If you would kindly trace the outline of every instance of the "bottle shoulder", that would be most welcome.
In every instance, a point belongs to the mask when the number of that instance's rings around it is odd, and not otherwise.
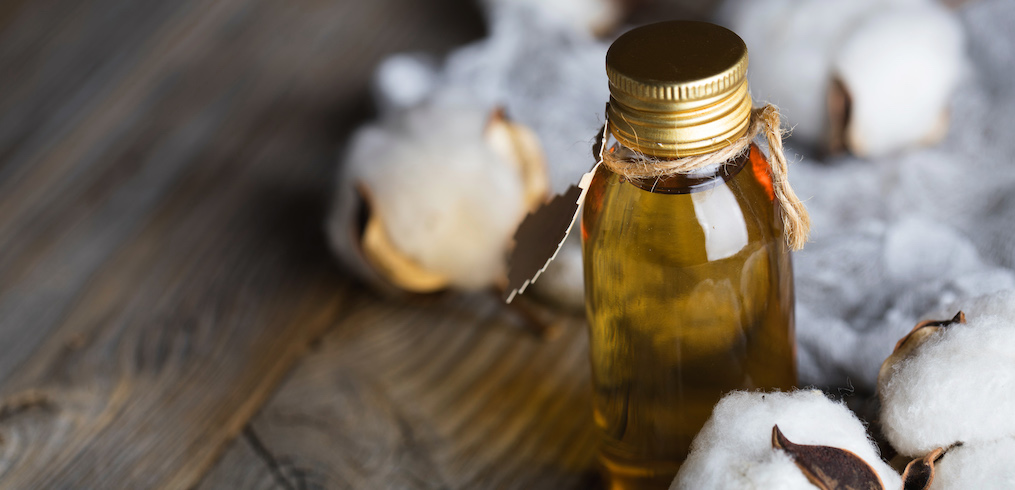
[[[753,145],[748,153],[708,175],[667,179],[659,183],[630,182],[601,165],[591,184],[582,215],[582,235],[584,240],[622,240],[637,246],[661,248],[674,251],[679,260],[689,263],[707,262],[744,254],[781,239],[782,225],[773,191],[767,162],[758,148]]]

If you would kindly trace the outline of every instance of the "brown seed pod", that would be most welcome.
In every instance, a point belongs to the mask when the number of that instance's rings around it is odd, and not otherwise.
[[[871,466],[853,452],[829,446],[795,444],[786,438],[776,424],[772,434],[772,447],[787,452],[810,483],[823,490],[884,490],[884,486],[879,476]]]
[[[929,490],[934,478],[935,470],[934,464],[944,455],[945,451],[943,448],[938,448],[933,451],[922,458],[915,459],[908,464],[903,474],[903,490]]]

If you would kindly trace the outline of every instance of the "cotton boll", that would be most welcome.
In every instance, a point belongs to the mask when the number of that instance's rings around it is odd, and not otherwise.
[[[451,285],[466,289],[489,287],[504,275],[504,256],[514,230],[526,211],[523,184],[516,169],[484,143],[483,133],[488,114],[476,110],[440,108],[421,106],[384,125],[369,127],[356,134],[346,162],[351,168],[350,176],[367,190],[371,211],[378,216],[394,247],[423,269],[448,278]]]
[[[944,133],[947,103],[957,84],[964,63],[962,27],[953,13],[934,3],[892,7],[867,18],[853,30],[835,56],[834,69],[850,96],[850,119],[847,124],[846,143],[853,153],[862,156],[880,156],[914,145],[938,140]]]
[[[968,444],[950,449],[935,465],[935,477],[930,490],[1005,489],[1015,488],[1015,467],[1012,463],[1015,459],[1015,438],[1005,438],[988,443]]]
[[[732,0],[725,3],[720,10],[720,21],[739,34],[746,44],[750,54],[749,82],[754,100],[773,103],[779,106],[784,119],[793,129],[791,141],[810,146],[821,145],[827,132],[827,96],[830,83],[834,50],[845,40],[856,21],[884,2],[874,0]]]
[[[380,65],[374,84],[382,123],[357,134],[344,160],[349,168],[343,168],[328,226],[329,236],[338,256],[360,276],[378,284],[377,264],[364,264],[362,248],[354,235],[357,224],[356,186],[364,183],[363,168],[384,187],[387,167],[352,164],[354,160],[376,163],[375,155],[421,162],[421,167],[453,171],[438,185],[466,187],[471,176],[448,159],[436,155],[460,155],[467,160],[485,160],[482,124],[469,126],[467,131],[452,130],[446,114],[470,112],[483,115],[500,106],[518,124],[532,130],[541,144],[543,182],[559,193],[578,180],[594,161],[590,153],[591,141],[602,123],[602,103],[608,99],[608,86],[602,63],[607,46],[583,31],[564,26],[559,18],[547,14],[543,4],[507,1],[489,3],[490,37],[452,51],[442,65],[435,67],[425,55],[396,55]],[[450,274],[457,277],[451,287],[472,288],[489,283],[489,278],[495,276],[494,257],[502,256],[516,224],[514,201],[498,198],[499,186],[512,186],[516,180],[496,177],[503,167],[494,165],[495,170],[482,172],[491,183],[433,197],[434,202],[420,201],[415,213],[445,205],[457,195],[467,201],[485,197],[498,204],[489,217],[480,216],[488,209],[480,205],[441,214],[440,226],[425,225],[432,234],[451,237],[472,229],[481,236],[468,245],[476,256],[458,254],[455,248],[443,248],[444,238],[422,235],[425,215],[419,214],[408,229],[398,229],[386,220],[383,236],[399,254],[413,252],[388,270],[413,269],[411,286],[423,285],[429,291],[441,284],[438,280]],[[561,275],[560,281],[546,280],[541,289],[558,303],[580,302],[581,267],[551,267],[546,273]],[[531,173],[521,169],[527,205],[532,203]],[[384,210],[406,220],[411,210]],[[437,178],[438,173],[421,175],[425,182]],[[512,230],[506,235],[500,225],[511,222]],[[401,289],[421,292],[421,288],[401,285]],[[384,192],[362,185],[372,193]],[[446,254],[434,255],[438,248]]]
[[[737,489],[778,488],[813,488],[785,452],[772,448],[772,427],[777,424],[787,438],[799,444],[824,445],[851,451],[865,461],[877,472],[886,488],[901,488],[901,480],[898,474],[882,461],[876,447],[868,437],[863,424],[841,403],[833,402],[817,390],[781,393],[733,392],[727,395],[715,406],[711,417],[693,441],[689,454],[670,489],[691,489],[714,488]]]
[[[1015,434],[1015,380],[1015,293],[1003,292],[976,301],[981,309],[967,308],[967,323],[951,325],[931,335],[904,360],[886,365],[879,380],[879,391],[882,402],[881,421],[885,435],[897,451],[908,456],[922,455],[938,447],[946,447],[957,442],[976,444]]]
[[[943,136],[947,103],[964,67],[962,27],[956,16],[935,2],[924,0],[729,0],[720,11],[720,19],[744,39],[751,54],[750,82],[754,99],[777,104],[793,129],[793,140],[809,146],[825,146],[829,132],[828,98],[835,78],[843,83],[850,100],[850,119],[847,124],[847,143],[851,151],[861,156],[879,156]]]

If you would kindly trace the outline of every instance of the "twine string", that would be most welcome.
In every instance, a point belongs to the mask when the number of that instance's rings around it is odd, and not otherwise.
[[[746,134],[722,149],[710,153],[672,159],[661,159],[632,151],[635,156],[621,158],[614,152],[602,151],[602,163],[612,171],[630,180],[658,179],[680,174],[685,174],[717,164],[725,164],[736,159],[749,149],[750,144],[759,134],[764,133],[769,149],[768,162],[775,196],[782,208],[782,219],[787,240],[792,250],[800,250],[807,241],[810,228],[809,214],[801,201],[790,186],[787,175],[788,163],[784,154],[782,139],[783,135],[778,108],[770,104],[752,110],[749,128]]]

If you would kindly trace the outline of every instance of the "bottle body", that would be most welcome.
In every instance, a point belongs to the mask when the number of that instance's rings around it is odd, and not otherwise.
[[[610,488],[668,488],[696,433],[711,414],[712,407],[725,392],[737,389],[790,389],[796,382],[794,336],[792,265],[765,158],[753,144],[749,153],[704,175],[671,177],[661,182],[631,183],[601,165],[590,186],[581,220],[587,315],[589,324],[595,419],[604,439],[600,457]]]

